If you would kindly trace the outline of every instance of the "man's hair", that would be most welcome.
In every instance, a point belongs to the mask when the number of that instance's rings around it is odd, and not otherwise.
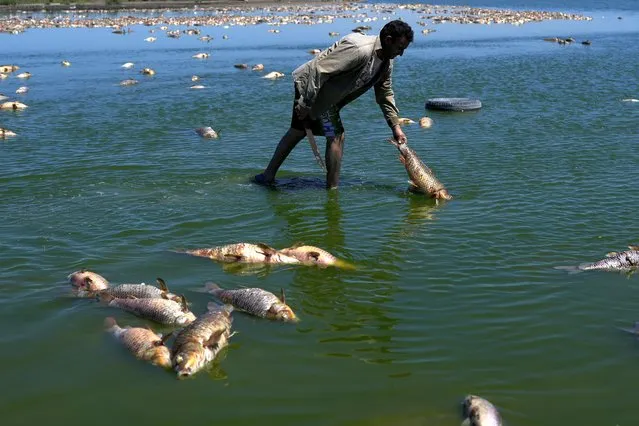
[[[386,36],[391,36],[394,41],[403,36],[406,37],[407,41],[412,42],[414,36],[413,31],[410,25],[401,20],[394,20],[389,22],[384,26],[380,32],[380,36],[381,40],[385,40]]]

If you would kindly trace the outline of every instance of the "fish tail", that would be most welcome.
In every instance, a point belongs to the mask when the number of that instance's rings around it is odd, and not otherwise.
[[[388,138],[387,141],[388,142],[394,146],[398,148],[399,148],[399,146],[398,142],[391,138]]]
[[[356,270],[357,268],[355,265],[349,262],[344,260],[339,259],[335,261],[334,266],[342,269],[349,270]]]
[[[103,303],[108,303],[117,298],[113,295],[105,292],[98,292],[96,295],[97,300]]]
[[[619,328],[620,330],[631,334],[638,335],[639,335],[639,321],[635,322],[635,323],[633,328]]]

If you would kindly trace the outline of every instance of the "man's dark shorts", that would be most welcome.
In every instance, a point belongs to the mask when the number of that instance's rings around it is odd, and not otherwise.
[[[317,136],[334,137],[343,134],[344,130],[339,113],[339,108],[336,106],[332,106],[315,120],[307,120],[303,121],[299,119],[295,111],[295,108],[298,104],[300,93],[295,86],[295,94],[291,124],[291,128],[302,131],[305,131],[305,126],[311,129],[313,134]]]

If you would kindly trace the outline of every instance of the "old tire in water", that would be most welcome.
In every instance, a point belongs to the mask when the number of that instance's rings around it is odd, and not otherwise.
[[[446,111],[467,111],[480,109],[483,106],[479,100],[467,98],[431,98],[426,101],[425,107],[426,109]]]

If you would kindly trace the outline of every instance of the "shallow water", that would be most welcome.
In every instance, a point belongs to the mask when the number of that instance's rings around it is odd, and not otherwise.
[[[410,143],[456,197],[440,206],[406,191],[406,174],[394,148],[384,140],[391,135],[370,92],[342,111],[347,134],[341,189],[325,192],[323,177],[304,140],[281,169],[279,189],[270,190],[248,183],[265,165],[291,117],[292,70],[309,58],[308,49],[330,46],[329,30],[347,34],[356,24],[350,19],[312,26],[282,26],[280,34],[267,33],[268,26],[201,28],[215,38],[209,45],[186,35],[175,41],[156,31],[157,42],[146,44],[147,26],[121,37],[106,29],[31,30],[17,36],[0,34],[0,62],[15,63],[34,75],[30,80],[0,79],[0,92],[8,95],[24,84],[32,90],[18,98],[30,106],[20,113],[0,111],[0,123],[20,136],[0,142],[0,214],[0,304],[3,425],[94,423],[197,424],[416,425],[459,424],[459,401],[467,392],[482,395],[498,405],[509,424],[554,426],[570,424],[632,425],[635,421],[634,396],[639,342],[618,330],[636,321],[639,280],[614,273],[568,273],[553,267],[596,260],[637,240],[639,104],[620,101],[638,97],[639,16],[636,11],[585,11],[593,21],[481,26],[440,25],[426,37],[415,24],[415,42],[395,64],[394,86],[401,115],[416,120],[427,114],[435,120],[432,129],[405,126]],[[151,282],[162,276],[174,292],[186,294],[198,314],[211,298],[196,291],[211,280],[224,287],[259,286],[275,292],[282,288],[302,321],[297,325],[276,324],[235,313],[233,344],[212,371],[185,381],[134,360],[101,331],[104,316],[115,315],[121,324],[144,324],[141,320],[70,295],[65,276],[84,266],[116,282]],[[171,252],[175,249],[212,246],[239,241],[262,241],[279,248],[299,242],[320,246],[358,265],[357,271],[295,267],[236,269]],[[423,103],[430,97],[480,98],[484,108],[474,113],[426,112]],[[288,75],[277,82],[260,79],[258,73],[233,69],[235,62],[259,63]],[[555,36],[592,40],[592,45],[559,46],[540,39]],[[222,132],[219,140],[201,140],[193,129],[209,125]],[[194,73],[208,89],[189,90]],[[125,77],[141,80],[136,87],[117,86]],[[158,71],[152,79],[138,74],[146,65]],[[190,58],[201,50],[212,54],[208,61]],[[413,25],[418,17],[407,12],[397,12]],[[134,70],[121,70],[121,63],[136,62]],[[383,24],[381,20],[370,23],[375,34]]]

